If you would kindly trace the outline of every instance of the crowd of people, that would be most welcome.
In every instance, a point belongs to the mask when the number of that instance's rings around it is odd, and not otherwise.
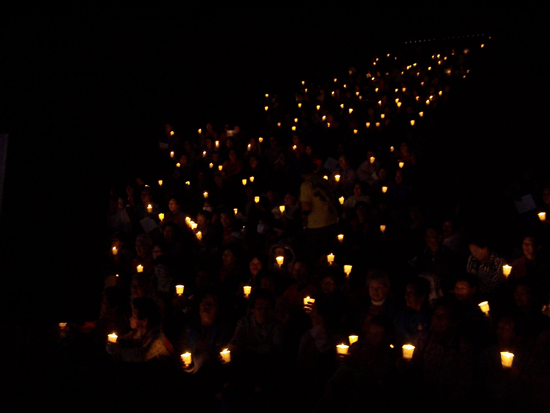
[[[192,135],[179,135],[177,128],[167,123],[151,158],[157,176],[142,177],[111,193],[105,249],[108,262],[99,318],[89,333],[109,370],[113,397],[151,404],[160,410],[195,409],[205,411],[266,411],[283,408],[310,411],[350,411],[361,408],[387,409],[419,405],[428,412],[480,406],[496,410],[548,406],[546,391],[550,389],[550,263],[547,259],[546,224],[536,213],[550,211],[550,188],[537,181],[529,168],[509,189],[510,200],[529,194],[538,207],[522,214],[520,235],[505,253],[491,232],[461,214],[460,205],[427,203],[418,190],[422,175],[422,137],[430,132],[430,125],[469,73],[469,55],[484,51],[481,42],[466,49],[404,55],[387,54],[374,58],[366,71],[350,67],[346,77],[317,82],[302,81],[291,108],[275,94],[265,94],[265,128],[253,137],[243,127],[226,125],[220,130],[210,123]],[[512,367],[502,367],[501,352],[514,353]],[[403,357],[402,345],[414,345],[412,358]],[[63,336],[71,335],[70,328],[63,326]]]

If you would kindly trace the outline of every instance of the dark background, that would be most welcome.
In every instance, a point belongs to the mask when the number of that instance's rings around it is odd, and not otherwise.
[[[548,172],[547,83],[548,37],[540,10],[495,8],[488,5],[441,6],[437,1],[421,7],[393,8],[378,6],[323,5],[261,8],[191,6],[184,9],[146,10],[29,10],[3,14],[0,29],[0,132],[10,133],[3,206],[0,218],[0,272],[5,319],[95,317],[104,268],[106,216],[109,188],[148,173],[150,155],[165,122],[172,122],[180,132],[191,132],[211,121],[217,129],[225,123],[238,124],[251,135],[262,125],[264,92],[291,96],[301,80],[315,75],[331,77],[373,57],[375,53],[403,49],[405,41],[429,39],[450,45],[446,37],[483,34],[492,36],[483,58],[476,61],[471,74],[439,122],[441,136],[437,136],[426,162],[438,173],[427,171],[425,178],[455,186],[458,196],[490,198],[526,164],[534,164],[543,175]]]

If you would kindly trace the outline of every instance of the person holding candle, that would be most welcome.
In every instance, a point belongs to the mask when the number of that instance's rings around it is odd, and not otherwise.
[[[530,234],[524,236],[522,244],[523,256],[516,260],[513,264],[511,273],[508,278],[508,283],[512,285],[522,280],[526,280],[538,285],[543,291],[550,291],[550,280],[547,275],[550,270],[550,265],[541,252],[542,246],[540,242],[540,235]]]
[[[407,283],[405,295],[406,308],[398,313],[395,320],[396,336],[399,344],[415,344],[416,338],[420,332],[429,329],[431,316],[431,310],[429,303],[430,284],[428,280],[422,277],[417,277],[412,279]]]
[[[137,256],[132,262],[132,267],[134,270],[137,269],[138,265],[143,265],[143,272],[147,274],[151,273],[153,268],[152,263],[152,257],[151,250],[153,241],[151,237],[147,234],[141,234],[137,236],[135,244],[135,248]]]
[[[479,282],[478,292],[482,298],[488,298],[501,290],[504,284],[505,279],[501,269],[505,263],[504,259],[500,257],[489,247],[487,239],[483,234],[477,234],[470,239],[469,246],[471,254],[468,260],[466,270],[467,272],[476,276]]]
[[[309,259],[312,263],[317,262],[320,256],[329,253],[331,248],[335,243],[337,232],[337,210],[335,201],[329,181],[324,180],[321,174],[313,174],[313,168],[304,170],[304,176],[305,180],[301,185],[300,190],[300,200],[304,225],[305,223],[304,242],[304,247]]]
[[[118,337],[117,343],[109,343],[106,350],[116,359],[124,362],[139,363],[150,361],[154,359],[166,363],[170,362],[174,353],[174,349],[162,331],[161,326],[161,318],[158,306],[152,299],[145,297],[136,297],[132,303],[132,315],[130,318],[130,326],[132,330],[128,333]]]
[[[347,198],[344,203],[343,206],[344,213],[348,213],[354,209],[358,202],[363,202],[370,206],[371,202],[371,198],[366,194],[365,185],[361,182],[355,182],[353,189],[353,195]]]
[[[317,288],[310,280],[310,275],[307,263],[303,260],[296,260],[292,268],[292,276],[295,282],[295,284],[290,285],[283,294],[282,299],[288,302],[293,312],[301,312],[303,308],[303,299],[308,296],[311,297],[315,297],[317,293]]]
[[[222,317],[223,312],[221,307],[222,303],[221,296],[214,290],[207,290],[201,299],[199,306],[198,314],[193,314],[191,319],[185,326],[179,337],[176,348],[176,354],[182,354],[185,352],[191,352],[193,361],[192,366],[187,366],[186,371],[195,374],[202,369],[210,370],[201,372],[205,375],[211,377],[217,370],[216,365],[219,365],[219,359],[218,354],[228,343],[232,335],[232,331]]]
[[[390,287],[391,285],[389,276],[385,273],[379,270],[369,270],[367,276],[366,285],[368,293],[366,302],[362,303],[362,308],[360,314],[361,318],[360,325],[364,325],[370,321],[373,317],[378,316],[384,317],[388,320],[393,321],[397,310],[393,300],[390,296]]]
[[[141,202],[136,205],[136,213],[139,220],[148,217],[152,216],[157,217],[159,212],[160,212],[158,203],[152,201],[152,197],[149,188],[143,188],[140,195]],[[150,204],[152,208],[148,208]]]
[[[169,212],[165,215],[164,219],[160,225],[161,227],[167,223],[172,222],[179,226],[182,229],[184,229],[186,225],[185,220],[185,215],[181,209],[181,202],[175,198],[171,198],[168,203]]]
[[[340,180],[338,184],[342,191],[345,196],[349,196],[353,193],[353,189],[355,182],[357,178],[355,171],[352,166],[348,158],[345,154],[339,155],[338,167],[334,169],[331,175],[332,180],[334,180],[335,175],[340,175]]]

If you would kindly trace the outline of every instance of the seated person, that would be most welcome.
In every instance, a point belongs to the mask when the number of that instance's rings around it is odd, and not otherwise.
[[[413,278],[407,285],[405,294],[406,308],[397,314],[395,323],[397,339],[400,344],[414,344],[418,334],[423,331],[429,329],[431,314],[428,297],[430,292],[430,284],[428,280],[422,277]]]
[[[481,296],[481,298],[486,299],[500,290],[504,283],[505,279],[502,268],[504,264],[504,259],[500,257],[489,247],[487,239],[482,235],[477,235],[470,240],[469,247],[471,254],[468,259],[466,271],[471,274],[477,277],[478,281],[478,292]]]
[[[118,338],[117,343],[108,343],[107,350],[115,359],[126,362],[138,363],[156,360],[165,362],[169,361],[174,353],[174,349],[161,330],[161,319],[159,309],[157,305],[152,299],[145,297],[136,297],[132,303],[132,315],[130,318],[130,327],[133,329],[128,333]]]

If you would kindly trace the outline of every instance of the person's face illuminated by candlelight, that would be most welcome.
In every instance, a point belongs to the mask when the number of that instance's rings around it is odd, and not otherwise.
[[[197,217],[197,228],[202,231],[203,230],[205,230],[208,226],[210,222],[210,221],[206,216],[205,214],[199,213]]]
[[[262,268],[262,264],[260,260],[256,257],[255,257],[250,261],[249,266],[250,272],[254,277],[258,275]]]
[[[425,242],[428,249],[432,251],[434,253],[438,251],[440,247],[440,244],[442,240],[442,236],[438,234],[436,230],[434,228],[430,228],[426,230],[425,238]]]
[[[455,283],[454,292],[455,296],[457,300],[462,301],[471,301],[476,291],[476,286],[471,286],[469,282],[465,280],[459,280]]]
[[[249,163],[253,171],[258,165],[258,160],[255,156],[251,156],[253,157],[250,157]]]
[[[355,184],[353,189],[354,195],[356,198],[357,199],[361,198],[363,195],[362,186],[359,182]]]
[[[326,276],[322,279],[321,284],[321,290],[323,294],[333,294],[336,290],[337,287],[335,278],[332,276]]]
[[[347,167],[349,163],[345,156],[343,155],[341,155],[338,162],[341,169],[343,170]]]
[[[382,280],[370,280],[368,288],[370,297],[372,301],[379,302],[384,300],[387,296],[389,292],[389,289]]]
[[[294,206],[296,201],[296,196],[290,193],[286,193],[284,198],[284,202],[285,206]]]
[[[224,229],[225,228],[226,229],[231,227],[233,222],[233,214],[229,212],[222,212],[220,215],[220,221]]]
[[[251,313],[252,313],[257,324],[262,325],[272,320],[274,316],[274,307],[272,301],[267,298],[257,298],[254,304],[254,307],[250,309]]]
[[[544,189],[543,192],[542,196],[544,204],[548,207],[550,207],[550,186]]]
[[[231,149],[229,153],[229,158],[231,162],[236,162],[237,160],[237,155],[235,150],[233,149]]]
[[[146,331],[147,329],[147,319],[141,320],[138,317],[138,311],[135,307],[132,310],[132,315],[130,318],[130,327],[135,330],[141,331],[142,330]]]
[[[379,179],[382,181],[385,181],[387,178],[387,170],[384,168],[380,168],[378,172]]]
[[[308,273],[307,266],[305,262],[297,261],[294,263],[293,270],[293,278],[294,278],[298,285],[303,285],[307,284],[308,280]]]
[[[151,203],[151,198],[150,194],[148,190],[143,190],[141,193],[140,197],[143,203],[143,204],[147,205]]]
[[[154,260],[155,259],[160,256],[162,255],[162,250],[160,246],[161,245],[155,245],[152,250],[152,255]]]
[[[403,172],[401,170],[397,170],[395,176],[395,182],[396,184],[401,185],[403,182]]]
[[[211,150],[213,145],[212,140],[211,138],[207,138],[205,141],[205,148],[208,152],[209,151]]]
[[[183,166],[187,165],[188,161],[188,159],[187,155],[184,154],[180,156],[180,162],[179,162],[181,166]]]
[[[232,250],[228,249],[226,249],[222,254],[222,262],[224,267],[228,267],[234,265],[236,262],[236,258]]]
[[[173,214],[175,214],[179,213],[180,209],[180,206],[177,200],[173,198],[171,198],[168,204],[170,212]]]
[[[174,228],[170,225],[166,225],[163,229],[163,236],[166,241],[170,243],[174,238],[175,236]]]
[[[219,308],[219,303],[217,297],[207,294],[201,301],[199,308],[199,312],[201,321],[201,325],[205,326],[209,326],[213,325],[215,321],[218,314]]]
[[[452,221],[450,220],[448,220],[444,222],[442,227],[443,233],[443,238],[446,239],[452,235],[454,231],[454,226]]]
[[[536,242],[535,238],[531,237],[525,237],[522,244],[522,249],[524,254],[527,259],[531,261],[535,260],[537,251],[541,248],[536,243]]]

